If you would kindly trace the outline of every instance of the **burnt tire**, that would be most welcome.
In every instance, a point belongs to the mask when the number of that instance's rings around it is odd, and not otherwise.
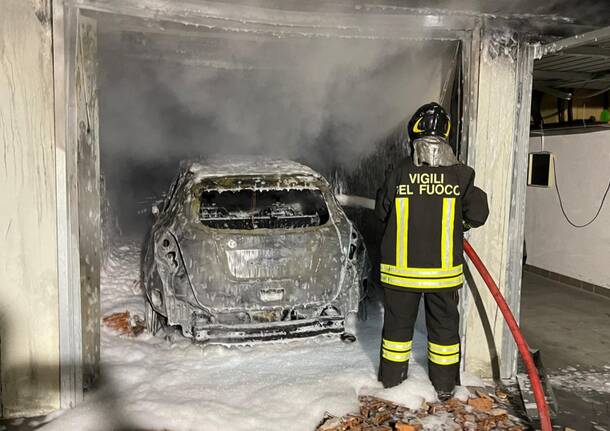
[[[368,318],[367,302],[370,301],[368,280],[366,277],[362,280],[360,296],[358,307],[358,311],[357,314],[360,321],[366,321]]]
[[[350,344],[356,341],[357,326],[358,316],[358,312],[350,312],[345,316],[344,325],[344,331],[341,335],[341,339],[345,344]]]
[[[151,334],[155,335],[159,332],[163,325],[162,322],[162,317],[153,308],[151,304],[148,299],[145,299],[145,323],[147,331]]]
[[[342,341],[347,344],[350,344],[355,342],[356,340],[356,336],[350,333],[345,333],[341,334],[341,341]]]

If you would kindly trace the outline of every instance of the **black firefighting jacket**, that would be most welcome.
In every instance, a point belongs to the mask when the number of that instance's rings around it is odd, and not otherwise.
[[[489,213],[486,193],[474,186],[475,171],[463,164],[446,167],[417,166],[409,158],[388,175],[382,188],[378,191],[375,208],[376,214],[386,225],[381,245],[381,282],[385,287],[403,290],[426,292],[437,289],[456,289],[463,285],[463,221],[472,228],[484,225]]]

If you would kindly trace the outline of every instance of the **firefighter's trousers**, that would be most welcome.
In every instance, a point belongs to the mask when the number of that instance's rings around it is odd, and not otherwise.
[[[409,361],[412,356],[411,348],[420,299],[423,295],[425,304],[426,322],[428,334],[427,352],[430,380],[437,391],[450,392],[459,384],[460,352],[458,299],[458,290],[427,292],[423,293],[384,288],[384,300],[385,312],[380,357],[379,379],[385,387],[396,386],[406,379]]]

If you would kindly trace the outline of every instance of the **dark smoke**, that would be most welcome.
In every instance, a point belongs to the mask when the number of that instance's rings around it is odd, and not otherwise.
[[[143,47],[125,43],[125,38],[102,32],[100,42],[101,55],[100,116],[101,129],[102,169],[113,206],[121,209],[123,227],[130,222],[140,223],[137,209],[146,210],[148,203],[138,203],[167,189],[180,159],[225,155],[252,155],[299,160],[327,174],[337,167],[348,169],[374,150],[379,141],[423,103],[438,99],[457,49],[453,43],[428,42],[392,43],[369,40],[276,39],[260,40],[224,39],[222,34],[212,33],[201,41],[205,48],[189,47],[193,52],[167,50],[165,59],[158,47],[173,47],[181,41],[158,41],[152,35]],[[181,58],[183,62],[166,60]]]

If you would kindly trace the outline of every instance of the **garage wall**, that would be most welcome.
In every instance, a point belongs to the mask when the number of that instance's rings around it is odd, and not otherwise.
[[[40,414],[59,407],[58,336],[58,306],[55,180],[54,163],[53,84],[50,2],[42,0],[1,0],[0,5],[0,144],[2,150],[0,176],[0,194],[2,201],[0,216],[0,234],[3,241],[0,250],[0,371],[2,410],[4,416]]]
[[[563,216],[555,188],[528,187],[527,192],[525,235],[527,244],[528,264],[537,267],[610,289],[610,266],[608,262],[610,254],[610,195],[606,200],[604,207],[596,221],[588,227],[579,229],[572,227]],[[558,184],[566,212],[573,222],[580,224],[587,222],[595,215],[610,179],[610,130],[597,132],[544,137],[544,150],[554,153],[556,160]],[[530,141],[530,151],[540,151],[542,147],[541,137],[532,137]]]

